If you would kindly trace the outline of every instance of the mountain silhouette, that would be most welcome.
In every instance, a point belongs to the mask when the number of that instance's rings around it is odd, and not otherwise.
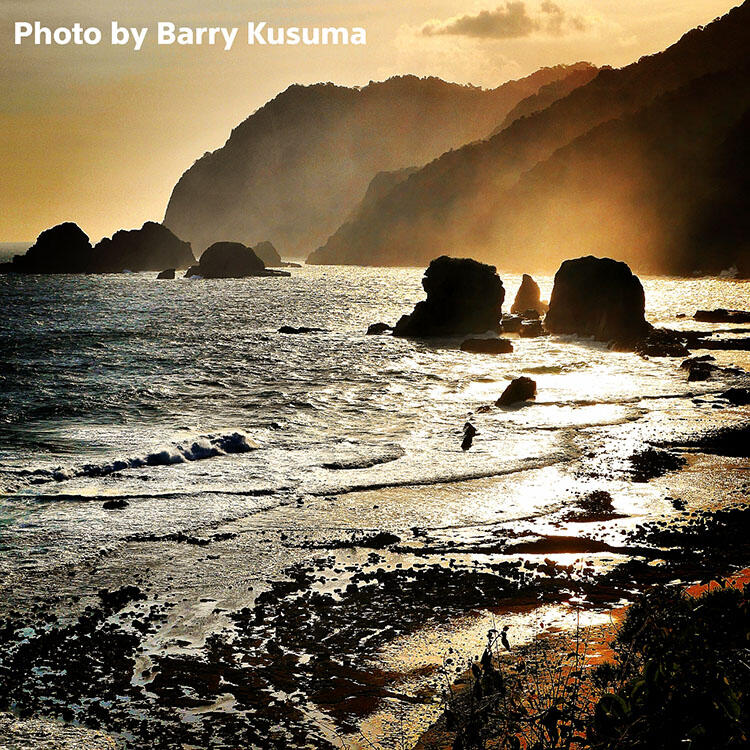
[[[197,254],[214,241],[238,241],[247,243],[260,236],[269,239],[286,255],[304,254],[325,240],[355,207],[376,173],[424,164],[448,150],[487,136],[519,102],[551,83],[590,66],[581,64],[542,69],[530,76],[489,90],[446,82],[436,78],[396,77],[360,88],[349,88],[326,83],[309,86],[293,85],[251,115],[233,131],[223,147],[198,159],[183,175],[173,190],[163,223],[177,235],[190,242]]]
[[[706,26],[690,31],[671,47],[621,69],[603,69],[590,81],[541,109],[527,101],[528,115],[518,117],[489,138],[441,155],[368,205],[356,220],[341,226],[307,262],[383,265],[422,265],[442,253],[458,253],[489,261],[506,270],[551,270],[564,258],[590,253],[623,259],[642,272],[716,272],[733,265],[747,274],[748,178],[737,162],[747,152],[748,68],[750,61],[750,6],[747,2]],[[543,90],[536,103],[543,105]]]

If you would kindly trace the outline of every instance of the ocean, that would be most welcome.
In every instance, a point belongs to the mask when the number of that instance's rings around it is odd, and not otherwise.
[[[497,522],[527,533],[546,533],[576,493],[607,486],[624,518],[601,525],[604,537],[645,519],[676,514],[662,485],[631,485],[625,478],[628,455],[650,442],[746,421],[748,410],[719,408],[718,394],[748,378],[723,372],[704,382],[690,382],[676,360],[609,351],[604,344],[570,337],[513,338],[515,351],[504,356],[460,352],[460,338],[423,342],[364,334],[369,323],[394,322],[424,296],[421,270],[314,266],[291,270],[291,278],[156,281],[154,273],[89,276],[0,276],[0,487],[0,578],[6,598],[15,602],[59,589],[55,576],[92,560],[114,560],[108,574],[123,582],[133,539],[205,534],[228,523],[301,538],[386,530],[406,538],[414,528],[427,529],[434,539],[475,542]],[[278,543],[245,549],[241,562],[227,554],[198,573],[182,571],[179,554],[167,566],[185,612],[195,612],[196,589],[227,587],[224,605],[243,606],[241,591],[261,587],[306,552]],[[648,320],[666,327],[721,331],[732,326],[697,323],[690,318],[697,308],[748,309],[750,282],[725,279],[644,278]],[[490,408],[510,380],[522,374],[537,381],[537,400],[512,409]],[[702,488],[717,484],[716,474],[696,472],[681,490],[700,502]],[[750,369],[749,352],[719,351],[716,363]],[[461,450],[462,429],[470,419],[479,432],[470,451]],[[521,278],[501,271],[508,309]],[[201,612],[190,633],[200,643],[212,629]],[[292,335],[277,332],[282,325],[316,327],[318,332]],[[120,512],[102,509],[106,500],[124,500],[129,506]],[[156,551],[139,569],[150,572],[162,564]],[[553,278],[536,278],[548,300]],[[606,462],[608,473],[586,473]]]

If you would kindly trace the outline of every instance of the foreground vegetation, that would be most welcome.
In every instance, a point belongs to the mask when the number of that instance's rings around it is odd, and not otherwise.
[[[579,629],[571,640],[539,639],[518,652],[510,651],[503,632],[490,631],[484,654],[469,665],[470,676],[462,688],[450,681],[445,696],[442,739],[433,745],[461,750],[496,748],[500,750],[581,750],[653,750],[677,748],[700,750],[747,747],[750,741],[750,585],[740,588],[723,583],[695,598],[678,589],[661,587],[650,591],[630,607],[612,645],[614,658],[602,664],[592,664],[587,633]],[[466,668],[447,657],[446,676]]]

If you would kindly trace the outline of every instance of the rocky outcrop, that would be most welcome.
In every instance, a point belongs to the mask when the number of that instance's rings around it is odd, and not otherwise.
[[[15,255],[11,264],[7,264],[6,269],[21,273],[55,274],[84,273],[91,270],[93,250],[89,238],[76,223],[66,222],[41,232],[34,245],[23,255]]]
[[[166,268],[186,268],[194,264],[195,260],[190,243],[182,241],[163,225],[153,222],[146,222],[140,229],[126,230],[119,230],[110,238],[104,238],[95,246],[90,270],[99,273],[117,273],[127,270],[135,272],[146,271],[156,271]]]
[[[394,328],[394,335],[405,337],[427,337],[450,336],[498,330],[505,290],[494,266],[490,266],[471,259],[464,259],[442,256],[430,262],[422,282],[427,299],[418,303],[411,314],[402,316]]]
[[[394,329],[391,325],[381,322],[370,324],[366,332],[367,335],[381,335],[388,332],[392,331]]]
[[[501,338],[468,338],[462,342],[460,347],[461,351],[477,353],[498,354],[513,353],[513,345],[509,340]]]
[[[644,357],[687,357],[690,353],[686,345],[686,339],[680,332],[667,329],[652,329],[642,340],[636,343],[634,350],[636,353]]]
[[[645,295],[640,280],[631,271],[627,264],[610,259],[589,256],[565,261],[555,275],[549,310],[543,323],[550,333],[573,334],[594,338],[601,341],[616,341],[620,345],[634,345],[649,333],[651,326],[645,320]]]
[[[186,277],[199,276],[205,279],[240,278],[255,276],[289,276],[288,272],[267,270],[262,260],[258,258],[251,248],[236,242],[219,242],[214,244],[203,253],[197,266],[192,267],[186,272]]]
[[[522,338],[535,338],[543,336],[547,333],[544,328],[540,319],[529,319],[523,321],[519,330],[519,336]]]
[[[171,268],[160,272],[157,277],[157,280],[171,280],[175,279],[176,273],[176,268]]]
[[[537,390],[536,382],[530,378],[522,376],[511,381],[502,394],[496,402],[496,406],[508,406],[535,398]]]
[[[530,310],[534,310],[540,313],[546,312],[548,306],[541,301],[541,294],[539,286],[529,274],[523,274],[522,281],[510,310],[511,314],[520,314]]]
[[[304,326],[300,327],[284,326],[279,328],[278,332],[282,334],[293,335],[329,332],[325,329],[316,327],[308,327]]]
[[[518,103],[547,84],[565,77],[572,71],[568,65],[538,71],[532,75],[491,90],[449,83],[433,77],[402,76],[353,88],[321,83],[309,86],[293,85],[259,109],[234,129],[224,147],[202,156],[187,170],[173,190],[164,221],[177,235],[191,241],[197,253],[216,241],[231,239],[245,242],[267,237],[292,255],[303,255],[322,244],[347,217],[360,201],[373,177],[379,172],[425,164],[446,151],[486,136]]]

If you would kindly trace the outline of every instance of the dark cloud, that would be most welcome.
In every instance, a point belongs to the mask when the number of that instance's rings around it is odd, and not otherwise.
[[[504,6],[499,6],[494,10],[484,10],[475,15],[466,15],[441,22],[429,22],[422,27],[422,33],[427,36],[444,35],[453,35],[492,39],[507,39],[528,37],[536,33],[545,33],[555,35],[562,35],[571,31],[584,31],[587,25],[580,17],[568,15],[565,10],[551,0],[543,0],[538,12],[530,14],[523,0],[507,0]]]

